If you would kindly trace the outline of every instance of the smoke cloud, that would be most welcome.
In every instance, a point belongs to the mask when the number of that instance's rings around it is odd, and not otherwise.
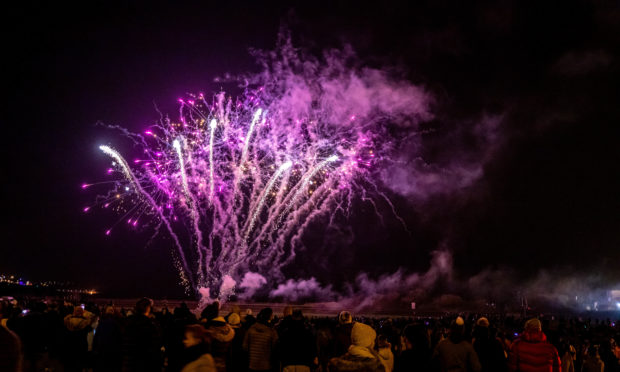
[[[261,74],[244,77],[249,83],[264,85],[269,90],[281,93],[274,107],[279,117],[285,119],[311,117],[316,118],[325,123],[344,126],[357,125],[358,120],[370,124],[386,120],[395,125],[408,127],[433,118],[431,111],[432,96],[421,86],[415,85],[388,69],[364,67],[351,46],[346,45],[340,50],[325,50],[321,59],[317,58],[301,49],[294,47],[289,36],[281,33],[279,46],[273,51],[252,51],[264,68]]]
[[[298,280],[290,279],[270,292],[271,299],[295,302],[328,302],[330,310],[347,309],[360,313],[402,313],[411,308],[411,303],[415,302],[417,311],[520,311],[524,304],[528,304],[531,310],[545,311],[550,310],[575,311],[615,309],[617,299],[609,298],[609,291],[620,286],[608,283],[599,275],[570,275],[557,271],[542,271],[532,279],[520,280],[515,271],[510,269],[486,269],[469,278],[461,278],[455,269],[452,254],[445,249],[432,252],[431,265],[427,271],[422,273],[408,273],[403,269],[374,278],[365,273],[359,274],[354,283],[350,283],[344,292],[335,292],[331,285],[323,286],[314,278]]]
[[[220,299],[226,300],[227,299],[234,294],[235,287],[236,285],[236,281],[229,275],[225,275],[223,278],[219,294]]]
[[[402,195],[418,200],[424,200],[433,195],[458,193],[467,187],[473,184],[484,176],[484,167],[498,150],[504,138],[501,132],[503,116],[484,114],[474,121],[457,124],[453,132],[434,133],[441,138],[439,144],[428,143],[424,138],[424,133],[417,133],[406,140],[398,143],[398,156],[393,163],[382,169],[380,176],[385,186]],[[440,155],[425,157],[424,155],[431,147],[441,147],[432,150]]]
[[[285,284],[281,284],[274,290],[270,291],[270,297],[277,299],[280,298],[295,302],[302,300],[327,301],[336,297],[336,293],[332,291],[331,284],[323,288],[314,277],[307,280],[297,280],[289,279]]]
[[[237,295],[243,299],[248,299],[253,297],[256,292],[260,289],[267,283],[267,279],[260,274],[252,272],[247,272],[244,276],[239,286],[243,291]]]

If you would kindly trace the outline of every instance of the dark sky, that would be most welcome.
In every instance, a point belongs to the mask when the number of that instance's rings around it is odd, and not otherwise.
[[[191,5],[113,5],[107,2],[88,2],[76,7],[53,4],[30,4],[3,10],[2,27],[3,116],[2,204],[4,213],[1,234],[0,271],[38,280],[66,280],[103,289],[112,295],[178,296],[182,292],[170,260],[169,243],[164,239],[147,247],[148,235],[121,230],[108,239],[103,234],[113,215],[84,215],[81,211],[95,196],[80,189],[81,183],[99,179],[109,162],[97,152],[97,144],[114,141],[113,134],[94,125],[99,121],[138,130],[157,117],[153,101],[165,112],[174,113],[177,97],[189,92],[214,92],[223,87],[212,79],[227,72],[240,73],[257,68],[247,48],[274,48],[280,26],[288,25],[295,41],[315,52],[351,43],[362,60],[373,66],[396,65],[407,71],[407,78],[426,87],[434,98],[434,120],[429,123],[424,156],[437,162],[456,156],[450,149],[481,146],[458,129],[487,115],[501,118],[501,129],[493,151],[485,151],[484,174],[478,181],[457,193],[438,194],[422,201],[395,195],[395,202],[413,234],[408,237],[395,221],[376,234],[359,231],[353,247],[347,249],[334,280],[344,280],[359,271],[377,273],[393,271],[400,266],[416,271],[428,268],[430,252],[444,246],[454,252],[455,267],[461,276],[472,275],[487,267],[514,268],[522,276],[535,275],[541,268],[603,273],[618,280],[620,256],[620,2],[506,1],[494,4],[431,0],[414,3],[313,2],[308,5],[261,6],[256,2],[208,5],[201,2]],[[299,275],[329,278],[309,264],[290,269]],[[319,248],[298,258],[319,264],[315,256],[328,254]],[[368,225],[358,216],[350,223]]]

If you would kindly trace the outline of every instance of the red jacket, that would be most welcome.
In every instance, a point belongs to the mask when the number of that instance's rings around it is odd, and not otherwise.
[[[515,341],[512,345],[509,358],[509,371],[514,372],[561,372],[561,362],[557,351],[555,347],[547,341],[545,334],[541,332],[526,332],[522,334],[521,338]]]

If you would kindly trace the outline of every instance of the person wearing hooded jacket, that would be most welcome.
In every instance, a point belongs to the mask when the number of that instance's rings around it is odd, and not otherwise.
[[[376,336],[376,333],[372,327],[355,321],[351,329],[351,345],[346,353],[339,357],[332,358],[329,362],[327,368],[328,372],[385,372],[385,368],[374,348]]]
[[[509,368],[510,372],[561,372],[561,361],[557,350],[552,344],[548,342],[546,336],[542,331],[541,323],[538,319],[534,318],[526,322],[524,331],[520,338],[513,343],[510,350],[509,361]]]
[[[67,350],[65,365],[65,371],[81,371],[85,365],[88,348],[87,334],[90,332],[94,314],[85,310],[80,306],[75,306],[72,314],[67,315],[64,319],[64,324],[67,331],[65,342]]]
[[[227,368],[226,363],[231,350],[231,346],[235,335],[235,331],[226,321],[223,317],[218,316],[208,321],[205,325],[206,332],[211,341],[211,354],[215,362],[215,366],[218,372],[226,372]]]

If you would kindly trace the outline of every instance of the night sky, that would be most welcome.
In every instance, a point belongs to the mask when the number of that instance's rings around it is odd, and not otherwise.
[[[362,62],[374,67],[395,66],[413,83],[424,87],[433,98],[433,119],[422,124],[423,160],[446,168],[470,158],[481,165],[482,175],[467,185],[422,196],[407,191],[390,195],[410,231],[408,235],[394,218],[381,227],[361,205],[349,221],[353,237],[349,243],[340,237],[308,237],[312,250],[302,252],[286,273],[296,278],[316,277],[322,282],[344,283],[363,271],[375,276],[401,267],[410,272],[427,270],[432,252],[441,249],[452,251],[456,274],[464,279],[486,268],[511,270],[512,275],[525,278],[535,276],[542,270],[601,275],[611,282],[620,280],[620,52],[620,2],[505,1],[500,4],[429,0],[412,4],[384,2],[369,4],[339,1],[260,6],[259,2],[207,5],[202,2],[191,5],[113,5],[108,2],[87,2],[75,7],[53,4],[30,4],[3,10],[2,33],[3,109],[1,258],[0,273],[18,274],[33,280],[69,280],[85,287],[95,287],[112,296],[182,296],[183,292],[170,259],[170,242],[163,238],[147,246],[150,233],[119,230],[109,238],[103,233],[115,217],[107,213],[82,214],[95,195],[80,189],[81,183],[101,180],[110,161],[96,149],[100,143],[114,143],[116,136],[95,123],[117,124],[137,132],[159,117],[153,105],[174,116],[177,98],[189,92],[234,91],[235,85],[214,82],[214,77],[257,70],[248,48],[274,49],[280,27],[287,26],[295,43],[318,55],[325,49],[352,45]],[[472,128],[493,121],[493,137],[481,142]]]

